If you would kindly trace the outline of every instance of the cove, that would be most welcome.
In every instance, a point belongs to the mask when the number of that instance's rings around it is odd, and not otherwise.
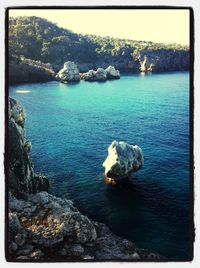
[[[188,258],[189,252],[189,177],[190,173],[189,168],[189,72],[176,72],[171,73],[142,75],[122,75],[120,80],[108,81],[103,83],[82,81],[76,84],[63,84],[56,82],[16,85],[9,88],[9,95],[19,101],[25,109],[27,115],[26,128],[28,137],[32,143],[32,156],[36,171],[41,172],[49,177],[51,184],[51,193],[72,199],[80,211],[92,219],[106,223],[113,232],[134,242],[137,246],[153,250],[171,259],[183,260]],[[135,174],[128,183],[115,187],[107,185],[103,182],[103,169],[102,164],[107,155],[107,148],[113,140],[122,140],[132,144],[138,144],[143,150],[145,159],[143,168]]]

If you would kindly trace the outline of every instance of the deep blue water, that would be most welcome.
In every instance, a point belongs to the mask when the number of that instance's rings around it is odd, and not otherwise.
[[[77,84],[63,84],[56,82],[18,85],[10,88],[10,95],[20,101],[26,110],[27,118],[26,122],[27,134],[33,145],[32,156],[36,171],[45,174],[50,178],[52,185],[51,190],[54,194],[72,199],[79,210],[95,220],[106,223],[115,233],[135,242],[138,247],[143,247],[157,252],[172,259],[187,259],[189,255],[189,74],[186,72],[145,75],[123,75],[120,80],[110,81],[103,83],[82,81]],[[107,155],[107,148],[114,139],[126,141],[131,144],[138,144],[143,150],[145,158],[145,163],[142,169],[135,174],[128,184],[115,187],[106,185],[103,180],[103,169],[102,164]],[[19,89],[31,91],[25,94],[17,93]]]

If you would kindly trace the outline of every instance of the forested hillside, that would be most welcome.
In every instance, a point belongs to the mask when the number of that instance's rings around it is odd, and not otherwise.
[[[81,35],[60,27],[44,19],[37,17],[18,17],[9,19],[9,55],[10,71],[11,81],[16,75],[16,67],[21,68],[23,63],[24,58],[43,63],[50,63],[53,71],[57,72],[62,66],[65,61],[74,61],[78,66],[81,72],[85,72],[92,68],[96,68],[101,67],[105,68],[109,65],[113,65],[122,72],[139,72],[142,61],[146,60],[152,65],[154,71],[169,71],[188,70],[189,66],[189,47],[176,44],[164,44],[149,42],[120,39],[109,37],[102,37],[95,35]]]

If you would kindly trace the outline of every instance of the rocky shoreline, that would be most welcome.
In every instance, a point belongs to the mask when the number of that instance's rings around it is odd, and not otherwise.
[[[48,193],[49,186],[49,182],[46,177],[35,174],[31,157],[31,143],[26,139],[25,126],[25,113],[22,107],[16,100],[9,98],[8,129],[9,139],[7,161],[8,162],[7,171],[8,176],[7,181],[7,185],[9,190],[8,197],[8,209],[7,222],[8,226],[6,249],[6,257],[7,261],[20,261],[24,262],[35,261],[104,261],[108,260],[123,261],[166,261],[166,259],[158,254],[144,249],[137,248],[135,244],[112,233],[105,224],[92,221],[86,216],[81,214],[78,209],[74,206],[72,201],[64,198],[57,197]]]
[[[146,57],[138,59],[138,65],[136,70],[124,70],[120,68],[116,70],[116,65],[111,65],[98,63],[96,64],[97,68],[93,67],[95,69],[90,69],[90,66],[86,64],[82,67],[83,64],[76,63],[72,61],[65,62],[63,68],[56,67],[50,64],[46,64],[42,62],[28,59],[22,57],[16,61],[18,62],[10,62],[9,67],[8,77],[10,85],[25,83],[33,83],[53,81],[59,81],[65,83],[74,82],[78,82],[81,80],[92,82],[90,81],[105,81],[115,79],[120,79],[120,74],[127,73],[154,73],[170,71],[170,70],[163,70],[156,70],[155,63],[153,63]],[[99,67],[103,65],[105,67]],[[177,70],[171,70],[172,72]]]
[[[100,68],[105,70],[109,65],[113,66],[122,73],[157,72],[188,71],[190,68],[190,49],[188,45],[173,44],[157,43],[149,41],[139,41],[127,39],[115,38],[108,36],[103,37],[96,35],[86,35],[78,34],[67,29],[62,28],[49,21],[39,17],[32,16],[30,17],[23,17],[9,18],[9,80],[10,84],[30,82],[40,82],[52,80],[52,74],[56,73],[62,68],[64,61],[70,61],[75,63],[81,73],[86,73],[91,70],[96,71]]]

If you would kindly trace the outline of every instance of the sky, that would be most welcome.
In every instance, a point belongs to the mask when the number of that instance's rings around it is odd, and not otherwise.
[[[48,19],[49,21],[53,22],[62,27],[73,31],[77,33],[88,34],[93,34],[103,36],[110,36],[120,38],[125,38],[135,40],[152,41],[162,43],[176,43],[184,45],[189,45],[189,10],[163,10],[129,10],[131,9],[123,10],[88,10],[90,9],[82,10],[57,10],[53,9],[51,10],[43,9],[20,10],[14,9],[9,11],[9,16],[36,16]]]

